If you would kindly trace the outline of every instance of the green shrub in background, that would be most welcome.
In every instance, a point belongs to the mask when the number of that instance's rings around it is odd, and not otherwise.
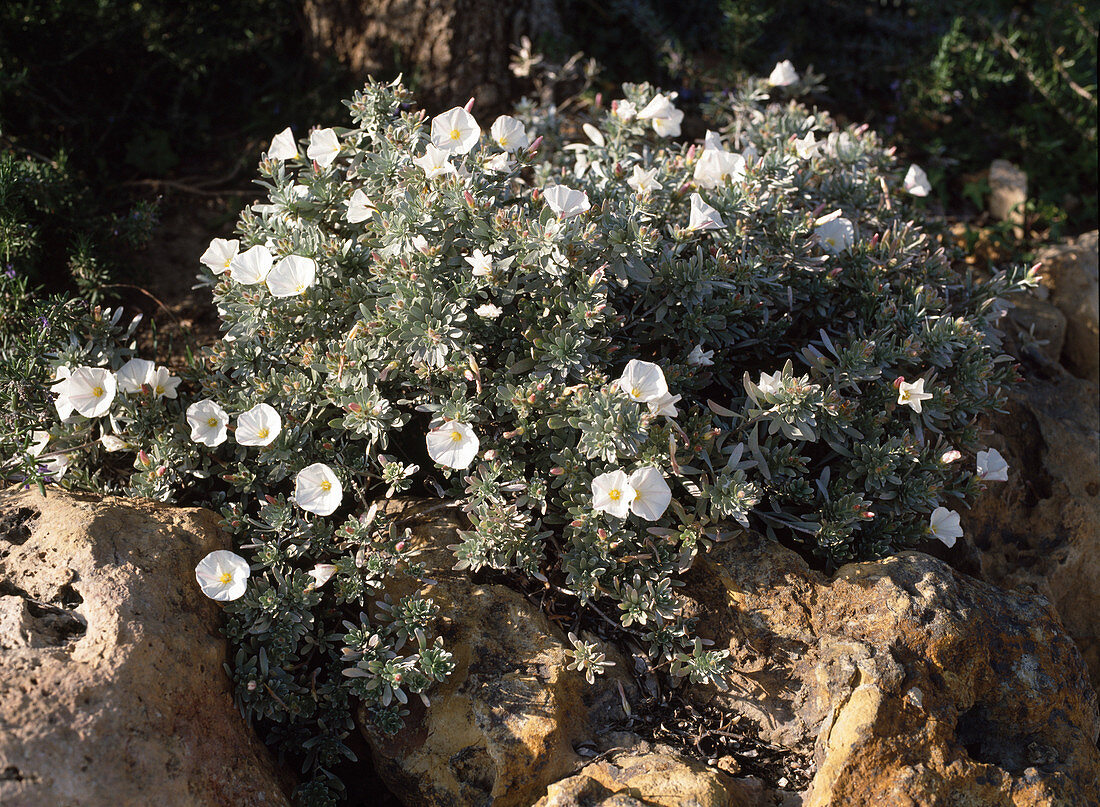
[[[461,505],[469,524],[454,552],[461,568],[503,570],[539,579],[578,603],[617,615],[624,647],[678,679],[724,684],[729,659],[700,643],[679,611],[678,576],[711,544],[744,529],[795,544],[825,565],[890,554],[936,537],[953,544],[948,508],[978,491],[979,418],[999,406],[1014,370],[998,348],[999,297],[1029,281],[1020,269],[981,284],[957,275],[921,226],[898,167],[867,127],[844,129],[788,99],[800,88],[753,80],[728,100],[726,135],[710,134],[703,147],[677,141],[683,113],[648,85],[633,85],[585,126],[586,141],[544,153],[531,139],[554,118],[546,108],[484,126],[458,107],[425,122],[400,86],[370,85],[350,102],[352,127],[277,136],[259,168],[269,199],[242,214],[236,241],[215,239],[201,261],[225,330],[186,385],[138,357],[117,312],[89,311],[48,357],[56,412],[37,413],[49,426],[11,473],[66,470],[65,483],[214,507],[253,567],[242,597],[226,605],[237,701],[273,745],[304,763],[303,803],[325,803],[340,787],[331,770],[351,753],[345,744],[358,703],[381,732],[402,727],[405,703],[449,674],[451,656],[433,633],[434,605],[420,595],[376,606],[385,579],[420,572],[401,535],[370,503],[396,492],[440,492]],[[573,662],[591,678],[604,668],[600,649],[577,638]]]

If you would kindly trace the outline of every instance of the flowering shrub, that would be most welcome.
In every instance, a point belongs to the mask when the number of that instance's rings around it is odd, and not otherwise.
[[[912,219],[911,197],[927,191],[923,174],[899,168],[865,127],[838,131],[829,119],[769,95],[799,80],[789,63],[732,100],[728,132],[709,134],[703,147],[677,142],[682,116],[670,97],[638,85],[584,126],[587,142],[540,152],[538,113],[497,120],[486,133],[470,110],[457,108],[432,118],[410,110],[402,86],[370,84],[349,102],[353,127],[315,130],[306,142],[281,132],[259,168],[269,198],[242,214],[238,240],[215,239],[201,261],[225,328],[187,392],[129,350],[75,342],[55,357],[57,413],[49,444],[77,466],[96,466],[111,437],[136,458],[119,482],[135,495],[204,503],[220,510],[251,570],[223,555],[200,564],[201,585],[226,604],[238,703],[281,747],[305,754],[312,796],[335,786],[327,773],[343,754],[354,700],[362,700],[380,731],[398,731],[406,702],[449,674],[451,657],[432,630],[435,607],[422,596],[375,604],[388,575],[421,573],[399,527],[370,503],[397,493],[435,491],[459,501],[469,523],[454,551],[458,568],[514,570],[565,591],[583,605],[612,605],[622,626],[678,677],[723,686],[730,667],[724,651],[707,650],[678,612],[677,577],[709,545],[744,529],[798,543],[828,564],[889,554],[933,538],[954,542],[959,521],[949,508],[980,489],[972,456],[980,448],[978,419],[998,406],[1013,371],[998,350],[996,299],[1029,279],[1017,269],[979,285],[952,272],[944,253]],[[592,679],[608,665],[596,644],[573,638],[575,667]]]

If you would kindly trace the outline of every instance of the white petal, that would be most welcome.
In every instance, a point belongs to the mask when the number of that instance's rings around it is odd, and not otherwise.
[[[239,253],[239,240],[231,240],[216,238],[211,241],[207,249],[200,258],[200,262],[211,270],[216,276],[229,271],[233,259]]]
[[[230,269],[230,276],[235,281],[247,285],[254,285],[264,282],[272,267],[273,261],[273,256],[266,246],[261,244],[252,247],[244,252],[237,255],[232,261]]]
[[[273,138],[270,148],[268,150],[268,157],[275,160],[284,161],[290,159],[294,159],[298,157],[298,148],[291,128],[288,127]]]
[[[191,440],[198,443],[211,447],[219,445],[227,439],[228,414],[214,401],[207,399],[191,404],[186,411],[186,419],[191,428]]]
[[[331,515],[339,506],[342,499],[342,486],[340,481],[329,467],[322,463],[315,463],[298,472],[296,476],[294,498],[296,504],[304,510],[322,516]]]
[[[277,438],[281,431],[281,417],[277,410],[265,403],[260,403],[238,416],[235,434],[236,442],[241,445],[250,446],[268,446]]]
[[[306,156],[322,167],[327,167],[333,163],[341,150],[339,140],[334,130],[329,128],[314,131],[311,135],[309,145]]]
[[[479,438],[469,425],[455,421],[451,421],[427,433],[426,442],[429,455],[434,461],[443,466],[458,469],[465,469],[472,463],[480,448]]]
[[[250,569],[246,560],[240,556],[227,550],[218,550],[208,554],[196,565],[195,574],[197,581],[205,596],[218,601],[231,601],[243,596],[247,588],[247,581],[250,575]]]
[[[303,293],[315,284],[317,265],[313,259],[295,255],[290,255],[281,259],[271,270],[266,279],[267,285],[272,295],[277,298],[293,297]]]
[[[635,498],[635,493],[626,474],[621,469],[599,475],[592,480],[591,487],[593,508],[625,520],[630,510],[630,503]]]
[[[671,490],[665,479],[659,470],[653,467],[644,467],[634,472],[629,478],[629,482],[636,494],[630,505],[631,512],[640,517],[650,521],[656,521],[663,515],[671,500]]]

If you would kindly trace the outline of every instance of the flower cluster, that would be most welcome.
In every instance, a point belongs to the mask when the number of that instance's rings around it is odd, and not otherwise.
[[[399,729],[405,700],[446,676],[451,658],[432,634],[433,605],[421,595],[372,609],[388,577],[420,573],[399,531],[370,504],[394,493],[443,494],[460,502],[467,524],[454,548],[458,569],[506,569],[533,576],[579,604],[613,604],[623,633],[678,677],[722,685],[732,663],[723,652],[705,650],[680,612],[674,581],[707,546],[742,530],[799,541],[830,564],[885,555],[933,539],[952,544],[962,533],[950,508],[1005,472],[994,451],[977,454],[977,471],[949,459],[980,451],[978,419],[1000,405],[1014,370],[999,353],[995,301],[1028,279],[1015,269],[980,285],[959,275],[916,219],[928,180],[919,169],[902,170],[865,127],[838,129],[827,116],[787,102],[800,77],[783,63],[769,77],[726,99],[702,144],[678,142],[683,115],[672,96],[634,85],[583,125],[586,141],[552,149],[540,137],[547,117],[520,110],[483,128],[470,105],[429,116],[409,109],[402,86],[370,84],[350,101],[352,127],[317,129],[303,142],[286,130],[275,137],[259,168],[269,198],[244,212],[235,240],[215,239],[200,261],[223,322],[223,337],[208,349],[184,410],[141,432],[118,432],[137,451],[130,491],[217,505],[248,560],[207,559],[196,572],[205,590],[228,603],[238,702],[259,721],[308,725],[315,769],[326,770],[338,758],[353,695],[384,731]],[[75,368],[59,389],[81,419],[100,417],[123,378],[100,362]],[[606,666],[597,645],[576,640],[575,665],[591,678]],[[156,396],[158,379],[134,369],[143,396]]]

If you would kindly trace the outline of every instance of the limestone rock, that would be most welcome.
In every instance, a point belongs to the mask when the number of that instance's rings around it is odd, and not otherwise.
[[[582,770],[551,785],[533,807],[685,807],[756,807],[766,805],[762,783],[752,779],[734,779],[697,761],[686,758],[669,749],[641,747],[613,752],[605,758],[588,763]]]
[[[118,807],[122,805],[272,807],[288,805],[266,751],[236,710],[222,668],[226,646],[218,634],[219,610],[194,584],[193,567],[207,552],[227,546],[211,512],[197,509],[174,509],[143,502],[84,496],[51,489],[45,499],[36,491],[3,493],[0,501],[0,804],[16,807]]]
[[[755,536],[745,535],[717,548],[690,572],[684,592],[695,601],[700,633],[729,648],[739,670],[733,691],[710,695],[760,724],[764,738],[790,746],[814,742],[817,771],[805,796],[805,807],[832,805],[1062,805],[1088,804],[1100,790],[1100,713],[1081,658],[1048,603],[1030,594],[1007,592],[954,571],[942,561],[914,551],[882,561],[845,565],[831,578],[813,571],[793,551]]]
[[[1097,230],[1065,243],[1043,249],[1037,256],[1042,263],[1041,284],[1050,290],[1050,299],[1066,318],[1065,342],[1062,360],[1066,367],[1079,376],[1095,382],[1100,381],[1100,287],[1098,281]]]
[[[1012,222],[1021,226],[1024,222],[1024,214],[1023,207],[1027,199],[1028,178],[1026,173],[1010,162],[1002,159],[998,159],[991,162],[988,179],[990,188],[988,203],[990,213],[998,220]],[[1022,228],[1017,226],[1017,234],[1022,237]]]
[[[1008,482],[988,484],[988,490],[963,517],[964,529],[979,551],[981,575],[998,585],[1037,591],[1054,604],[1069,635],[1075,640],[1089,668],[1094,687],[1100,687],[1100,596],[1096,585],[1100,577],[1100,398],[1097,385],[1065,374],[1051,382],[1031,380],[1011,391],[1008,412],[993,421],[990,443],[1004,455],[1010,466]]]
[[[621,700],[609,680],[590,687],[579,673],[567,669],[566,640],[536,607],[505,586],[474,584],[466,572],[453,572],[454,556],[446,547],[459,541],[457,515],[437,503],[398,502],[402,525],[414,528],[410,546],[423,552],[416,560],[425,564],[435,582],[422,590],[441,607],[440,632],[457,665],[451,677],[431,691],[431,708],[413,704],[404,729],[394,737],[383,737],[367,727],[367,719],[360,720],[380,776],[405,805],[528,805],[545,792],[546,786],[570,772],[579,759],[572,746],[590,739],[590,727],[605,724],[621,714]],[[396,584],[387,591],[395,598],[411,592],[411,583]]]

